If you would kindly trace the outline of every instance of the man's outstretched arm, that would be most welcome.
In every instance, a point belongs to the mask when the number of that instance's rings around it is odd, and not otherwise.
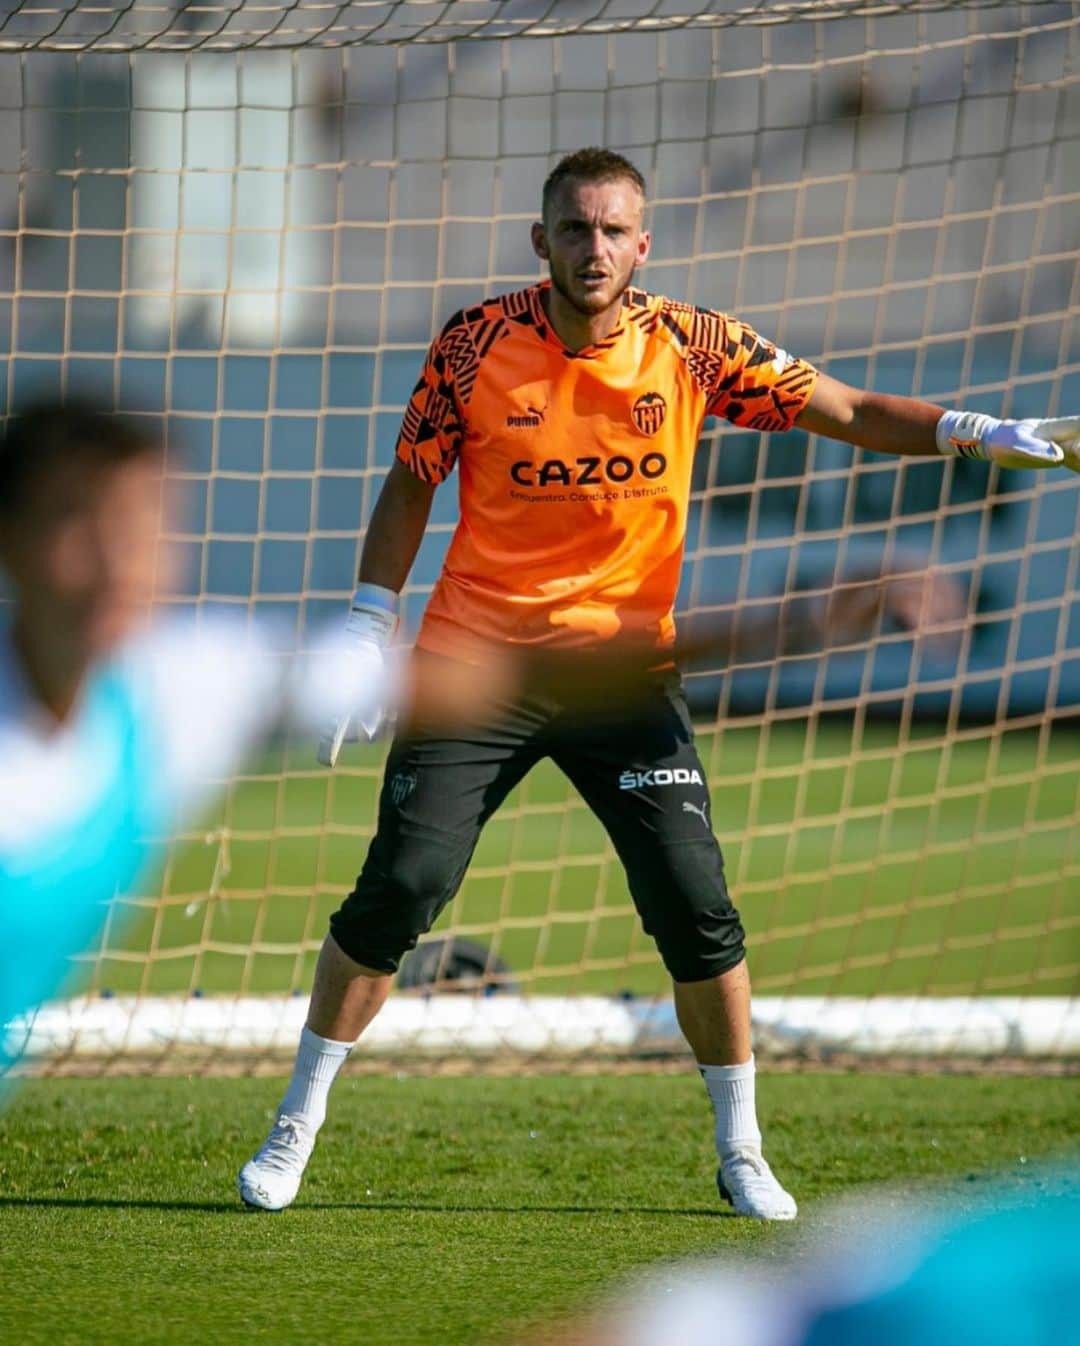
[[[1002,467],[1039,469],[1063,465],[1080,473],[1080,416],[1043,420],[1002,420],[976,412],[950,411],[934,403],[854,388],[822,374],[795,424],[800,428],[877,452],[921,456],[956,456],[993,461]]]

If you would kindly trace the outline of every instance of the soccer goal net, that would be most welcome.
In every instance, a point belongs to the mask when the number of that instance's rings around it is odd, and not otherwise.
[[[1072,4],[831,0],[780,5],[717,0],[253,0],[100,4],[28,0],[0,5],[0,248],[7,409],[92,372],[167,413],[168,436],[185,445],[193,504],[180,541],[189,563],[184,605],[276,610],[303,636],[317,620],[341,620],[361,541],[426,344],[452,311],[539,277],[528,237],[544,176],[563,152],[594,143],[625,152],[647,176],[654,242],[645,287],[738,316],[845,382],[1016,417],[1080,412],[1080,16]],[[1077,587],[1080,480],[1064,472],[1022,475],[967,461],[895,462],[802,434],[760,435],[708,423],[698,453],[679,608],[731,626],[730,649],[686,679],[731,886],[749,933],[761,1047],[930,1053],[1077,1052],[1080,777],[1080,595]],[[370,839],[385,747],[348,747],[333,775],[316,766],[312,744],[290,743],[223,784],[220,807],[172,842],[164,869],[115,906],[68,1002],[45,1008],[28,1028],[33,1046],[62,1060],[131,1052],[162,1064],[292,1048],[328,915],[352,885]],[[370,1036],[370,1051],[659,1051],[676,1041],[665,978],[604,832],[561,776],[541,765],[488,824],[463,887]],[[457,515],[454,483],[443,487],[405,598],[405,630],[414,631]]]

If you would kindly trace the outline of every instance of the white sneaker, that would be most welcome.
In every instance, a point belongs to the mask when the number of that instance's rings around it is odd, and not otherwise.
[[[742,1148],[723,1157],[717,1176],[719,1194],[734,1207],[736,1214],[764,1220],[793,1220],[797,1214],[796,1201],[778,1182],[760,1151],[750,1148]]]
[[[238,1183],[240,1197],[249,1207],[271,1211],[282,1210],[291,1204],[297,1195],[305,1168],[315,1145],[316,1133],[300,1119],[282,1114],[277,1120],[264,1144],[239,1172]]]

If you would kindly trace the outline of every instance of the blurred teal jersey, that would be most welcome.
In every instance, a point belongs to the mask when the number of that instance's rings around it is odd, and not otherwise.
[[[0,1040],[0,1065],[21,1050],[26,1024],[8,1026],[60,991],[72,970],[72,957],[93,947],[111,910],[121,920],[124,904],[109,905],[133,890],[173,826],[233,772],[259,738],[283,720],[309,733],[317,733],[323,720],[351,711],[361,716],[383,702],[386,682],[380,656],[366,657],[340,633],[320,642],[309,658],[275,651],[276,631],[238,619],[205,618],[198,621],[162,620],[141,633],[89,675],[72,712],[62,724],[53,721],[31,692],[6,632],[0,630]]]
[[[113,667],[98,671],[86,686],[75,724],[62,746],[63,765],[59,770],[26,772],[25,789],[34,793],[29,807],[17,809],[11,799],[0,827],[0,904],[3,914],[3,936],[0,940],[0,1025],[56,992],[69,970],[71,957],[89,947],[107,916],[109,901],[132,886],[146,863],[151,839],[165,828],[167,793],[155,771],[153,736],[145,718],[139,716],[131,684]],[[11,726],[0,740],[9,751],[13,750]]]
[[[821,1307],[801,1341],[802,1346],[928,1346],[938,1342],[966,1346],[1060,1346],[1080,1342],[1076,1298],[1080,1283],[1080,1173],[1075,1171],[1054,1181],[1064,1189],[1050,1195],[1002,1190],[997,1203],[975,1216],[926,1234],[913,1266],[905,1267],[893,1284],[882,1284],[849,1302]]]
[[[922,1205],[885,1187],[860,1202],[830,1207],[812,1252],[788,1263],[715,1260],[676,1273],[668,1266],[654,1276],[645,1294],[628,1293],[614,1337],[622,1346],[710,1346],[725,1340],[748,1346],[1065,1346],[1080,1342],[1075,1299],[1080,1280],[1080,1167],[1038,1168],[1032,1164],[1020,1180],[991,1182],[978,1200],[960,1183]]]

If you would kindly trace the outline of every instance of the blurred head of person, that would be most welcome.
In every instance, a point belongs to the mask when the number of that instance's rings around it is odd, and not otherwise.
[[[13,595],[12,642],[33,690],[58,719],[67,713],[89,666],[115,649],[146,617],[154,594],[170,586],[169,562],[161,545],[165,519],[165,456],[161,439],[144,418],[110,412],[86,400],[40,403],[9,419],[0,436],[0,561]]]

